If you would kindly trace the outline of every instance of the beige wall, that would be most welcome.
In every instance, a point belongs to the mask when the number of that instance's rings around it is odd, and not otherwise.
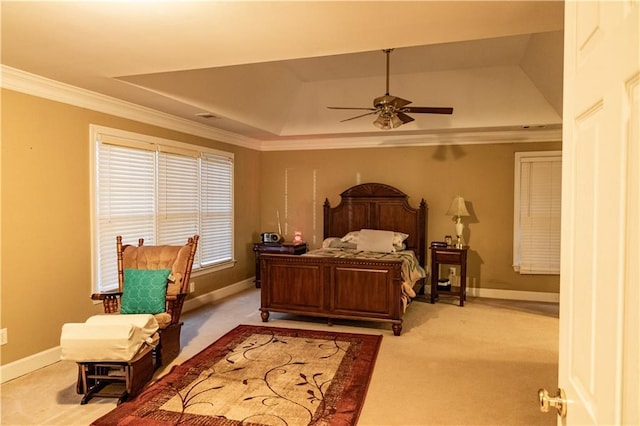
[[[2,268],[1,326],[8,329],[8,344],[2,346],[0,354],[3,365],[59,345],[61,326],[68,322],[83,322],[89,316],[100,312],[100,307],[89,300],[91,288],[89,124],[96,124],[229,151],[235,153],[235,254],[238,264],[233,268],[195,278],[196,296],[251,277],[254,273],[254,262],[251,242],[257,238],[256,231],[259,227],[259,190],[260,152],[205,139],[7,90],[2,90],[2,189]]]
[[[282,152],[265,152],[262,156],[262,231],[277,230],[276,210],[280,212],[283,230],[290,241],[295,231],[301,231],[305,240],[313,247],[318,247],[322,240],[322,206],[326,197],[334,207],[340,200],[339,194],[352,185],[368,182],[378,182],[392,185],[408,194],[410,202],[416,208],[424,197],[429,209],[427,239],[442,241],[446,234],[455,234],[454,223],[445,213],[453,196],[460,195],[466,200],[472,216],[463,220],[465,227],[464,235],[470,247],[468,262],[469,285],[477,288],[558,293],[560,276],[522,275],[514,272],[512,266],[513,224],[513,197],[514,153],[520,151],[543,150],[560,150],[562,145],[558,142],[422,147],[405,147]]]
[[[235,154],[235,255],[238,262],[236,267],[195,278],[197,291],[191,298],[254,276],[253,246],[260,231],[277,230],[276,210],[279,214],[288,240],[298,229],[312,246],[318,246],[322,238],[322,204],[327,196],[333,206],[339,202],[339,193],[353,184],[375,181],[392,185],[409,194],[411,203],[416,207],[423,197],[429,205],[428,239],[439,240],[454,230],[452,219],[444,215],[452,196],[460,194],[468,201],[473,217],[465,219],[466,233],[470,246],[469,273],[473,285],[480,288],[558,292],[558,276],[522,276],[512,271],[513,154],[517,151],[560,149],[560,143],[479,145],[275,152],[260,152],[173,131],[7,90],[2,90],[2,152],[1,175],[2,263],[1,326],[8,329],[9,343],[0,347],[1,365],[59,346],[60,329],[66,322],[80,322],[102,310],[89,300],[91,289],[89,124],[96,124],[229,151]]]

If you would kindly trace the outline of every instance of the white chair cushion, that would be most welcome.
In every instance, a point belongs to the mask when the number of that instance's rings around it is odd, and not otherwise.
[[[61,341],[62,354],[60,359],[80,362],[105,361],[130,361],[142,347],[149,345],[154,346],[158,343],[157,323],[152,315],[98,315],[88,319],[86,323],[72,323],[64,324],[62,328]]]
[[[104,324],[110,325],[123,324],[131,324],[141,329],[141,334],[143,340],[153,335],[158,330],[159,326],[155,316],[150,314],[102,314],[90,317],[84,322],[87,324],[99,325]]]

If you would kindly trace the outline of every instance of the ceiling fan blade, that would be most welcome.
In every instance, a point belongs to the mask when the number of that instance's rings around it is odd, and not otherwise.
[[[339,121],[342,122],[343,122],[352,120],[377,113],[378,112],[374,110],[374,111],[363,114],[349,118],[342,120]]]
[[[378,111],[374,108],[370,108],[361,107],[363,108],[357,107],[335,107],[329,106],[326,108],[330,109],[334,109],[353,110],[359,110]]]
[[[413,118],[407,115],[402,112],[397,112],[396,114],[397,116],[403,123],[404,124],[408,123],[415,120]]]
[[[413,107],[406,107],[402,108],[402,112],[415,113],[420,113],[441,114],[453,114],[453,107]]]

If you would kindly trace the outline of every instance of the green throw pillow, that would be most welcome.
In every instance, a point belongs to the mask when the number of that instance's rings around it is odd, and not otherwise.
[[[121,314],[154,314],[165,312],[166,295],[167,287],[167,280],[171,271],[170,269],[150,270],[125,269],[124,274],[124,287],[121,305]]]

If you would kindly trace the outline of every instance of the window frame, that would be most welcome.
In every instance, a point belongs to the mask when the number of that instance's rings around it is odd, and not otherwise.
[[[521,234],[522,226],[521,222],[522,192],[522,170],[523,164],[537,161],[560,162],[560,172],[562,167],[562,151],[559,150],[555,151],[541,151],[515,152],[514,179],[514,216],[513,239],[513,270],[521,274],[542,275],[560,275],[560,242],[558,244],[558,269],[526,269],[522,268],[521,249]],[[560,178],[557,184],[557,190],[562,192],[561,173]],[[558,241],[560,241],[560,227],[558,226]],[[558,201],[560,208],[561,198],[561,192],[560,195]],[[558,216],[558,225],[560,221],[560,216]]]
[[[194,265],[192,277],[215,271],[229,268],[235,266],[234,227],[235,206],[234,199],[234,154],[229,152],[133,132],[98,125],[90,124],[90,164],[91,250],[91,282],[92,292],[103,292],[117,289],[117,276],[114,283],[109,285],[101,283],[100,270],[100,219],[98,215],[99,192],[98,183],[98,153],[99,145],[105,141],[110,141],[119,146],[147,150],[155,153],[155,214],[159,214],[158,188],[160,184],[158,173],[160,157],[161,153],[172,153],[202,156],[215,156],[229,161],[231,169],[229,177],[230,181],[230,224],[231,228],[229,240],[225,250],[230,250],[230,259],[204,266]],[[152,225],[155,230],[155,235],[158,236],[158,222],[157,218]],[[198,202],[198,217],[202,209],[202,204]],[[202,234],[199,230],[200,242],[204,243]],[[196,257],[200,257],[200,243]],[[114,236],[113,248],[115,254],[115,240]],[[198,169],[199,178],[201,173],[199,164]],[[201,225],[199,220],[197,224],[198,230]],[[202,189],[199,185],[198,189],[201,194]],[[162,244],[161,240],[156,244]]]

